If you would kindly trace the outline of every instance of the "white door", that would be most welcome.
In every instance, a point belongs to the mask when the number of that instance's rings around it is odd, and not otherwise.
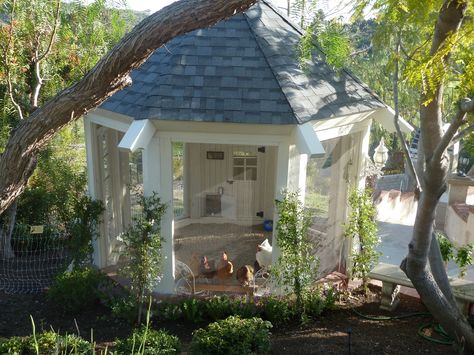
[[[235,202],[236,214],[236,218],[245,220],[256,219],[256,215],[260,208],[259,183],[259,175],[260,177],[259,167],[261,163],[259,165],[259,154],[256,146],[232,146],[229,162],[229,178],[227,181],[228,188]]]

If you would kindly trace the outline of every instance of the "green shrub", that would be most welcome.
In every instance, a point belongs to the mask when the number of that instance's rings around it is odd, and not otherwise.
[[[276,228],[277,240],[277,244],[280,249],[281,254],[276,265],[272,266],[272,272],[275,276],[279,284],[286,291],[290,291],[296,296],[296,307],[301,313],[303,306],[303,299],[304,295],[310,287],[315,278],[319,264],[317,259],[312,255],[313,247],[308,231],[311,224],[311,217],[299,197],[298,192],[285,191],[283,199],[277,202],[278,216],[278,222]]]
[[[251,318],[257,316],[261,313],[253,301],[247,301],[239,298],[234,300],[232,304],[231,315],[234,315],[239,316],[242,318]],[[225,318],[224,316],[222,319]]]
[[[295,311],[292,302],[286,298],[269,297],[263,300],[263,314],[265,319],[269,320],[272,324],[276,325],[280,325],[285,323],[291,320],[295,315]]]
[[[179,320],[182,316],[181,304],[163,304],[159,309],[159,318],[164,319],[162,320],[174,321]]]
[[[232,314],[233,314],[233,301],[229,297],[225,296],[214,296],[206,301],[205,306],[205,317],[213,321],[224,319]]]
[[[195,323],[202,321],[204,317],[205,303],[202,301],[193,298],[191,299],[185,300],[181,303],[181,307],[182,315],[184,319],[190,322]]]
[[[36,344],[40,354],[90,354],[93,347],[91,343],[75,335],[60,335],[52,331],[51,331],[41,333],[36,336],[36,343],[33,335],[22,337],[13,337],[6,339],[0,339],[0,354],[12,354],[31,355],[36,354]]]
[[[367,295],[369,279],[368,274],[378,262],[381,252],[377,251],[377,247],[380,243],[376,218],[377,211],[372,199],[370,190],[361,190],[353,189],[350,193],[348,200],[350,208],[350,212],[347,225],[345,225],[345,236],[352,239],[354,243],[358,243],[358,249],[352,253],[353,266],[352,267],[352,277],[361,278],[364,291]]]
[[[22,354],[27,349],[28,345],[28,337],[20,337],[14,336],[16,337],[4,338],[0,338],[0,354]]]
[[[69,312],[77,312],[86,308],[99,301],[98,289],[100,284],[108,280],[107,276],[98,270],[92,268],[88,268],[83,270],[75,270],[71,272],[66,272],[57,276],[51,288],[49,289],[47,294],[48,300],[55,304],[63,310]]]
[[[313,319],[317,318],[323,311],[326,307],[326,303],[324,298],[319,290],[307,294],[304,300],[304,313],[306,317]]]
[[[270,347],[270,330],[272,326],[270,322],[258,318],[242,319],[237,316],[230,316],[227,319],[212,323],[205,329],[199,329],[194,332],[191,345],[191,354],[195,355],[230,354],[242,355],[243,354],[265,354],[269,353]]]
[[[136,320],[137,310],[137,305],[135,301],[132,297],[125,297],[123,298],[119,298],[112,301],[109,306],[113,317],[117,319],[121,319],[132,323]]]
[[[125,355],[139,353],[145,355],[168,354],[180,354],[180,343],[178,337],[171,335],[163,330],[158,330],[150,329],[146,327],[135,330],[127,339],[117,341],[114,354],[123,354]]]

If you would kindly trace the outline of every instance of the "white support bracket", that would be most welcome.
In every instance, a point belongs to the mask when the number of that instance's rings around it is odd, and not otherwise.
[[[310,121],[303,124],[296,126],[294,133],[294,140],[297,148],[300,154],[306,154],[310,157],[319,157],[324,155],[325,151]]]
[[[154,136],[156,129],[153,123],[150,120],[147,119],[143,120],[134,120],[123,137],[118,146],[119,149],[125,150],[130,152],[134,152],[138,149],[143,149],[147,147],[152,137]]]

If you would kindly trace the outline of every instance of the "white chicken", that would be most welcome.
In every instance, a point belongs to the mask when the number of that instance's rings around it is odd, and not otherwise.
[[[267,238],[261,244],[257,245],[257,248],[256,259],[260,267],[262,268],[271,266],[272,260],[272,247],[269,243]]]

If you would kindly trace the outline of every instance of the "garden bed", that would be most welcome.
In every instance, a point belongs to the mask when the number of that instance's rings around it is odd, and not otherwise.
[[[402,295],[400,306],[394,314],[390,314],[379,310],[379,289],[375,288],[373,294],[366,298],[351,297],[337,309],[323,313],[319,318],[304,325],[293,323],[272,329],[272,354],[294,354],[333,354],[348,353],[349,345],[348,331],[351,330],[351,346],[354,354],[391,354],[404,352],[411,354],[443,354],[456,353],[450,346],[437,344],[417,336],[418,328],[423,324],[431,321],[431,317],[421,316],[394,320],[376,321],[362,318],[350,308],[354,308],[359,312],[375,316],[386,315],[396,315],[426,311],[418,299]],[[78,314],[65,316],[46,300],[45,294],[29,295],[11,295],[0,293],[0,337],[31,334],[30,314],[34,317],[38,331],[53,329],[62,333],[77,333],[77,328],[83,338],[89,339],[93,327],[94,340],[102,347],[110,344],[117,338],[127,337],[132,327],[126,322],[112,320],[109,310],[100,303]],[[188,350],[191,339],[192,331],[207,324],[202,322],[196,324],[183,321],[170,321],[157,323],[155,320],[153,326],[167,329],[181,339],[184,351]]]

